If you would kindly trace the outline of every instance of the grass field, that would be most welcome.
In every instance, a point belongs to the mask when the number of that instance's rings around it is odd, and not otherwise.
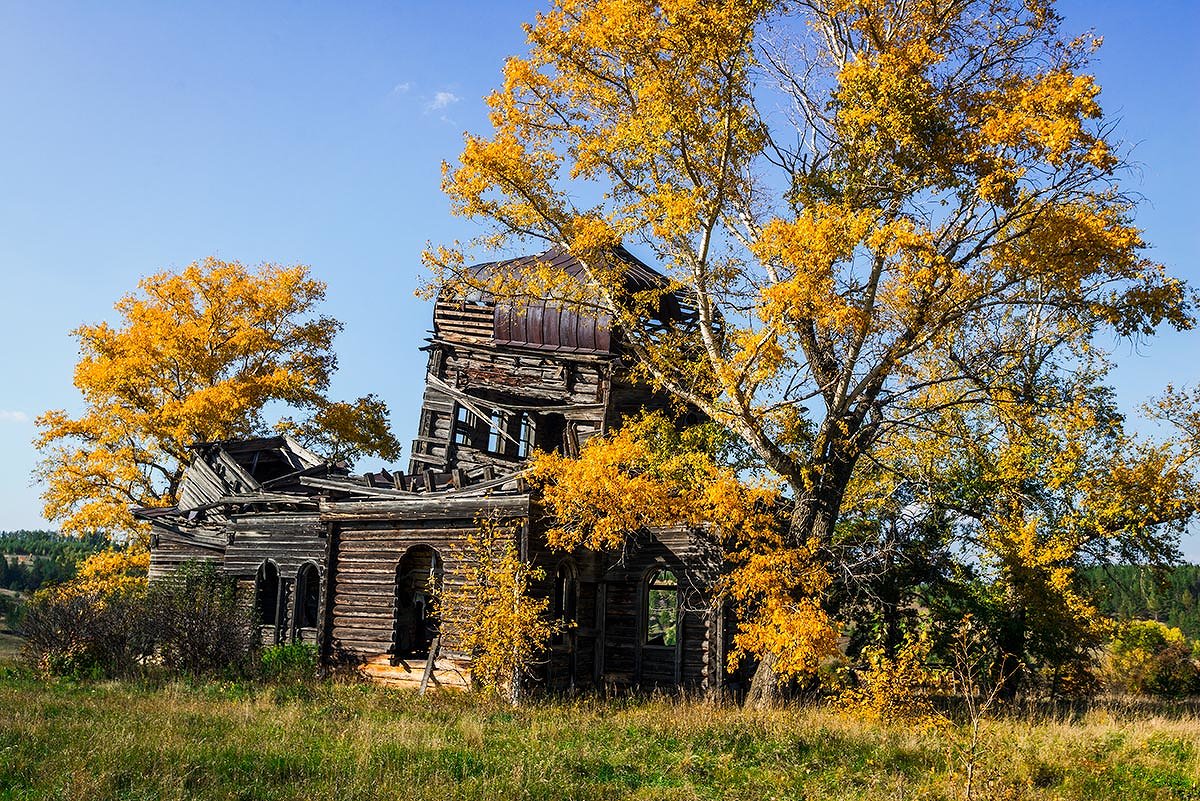
[[[264,687],[217,683],[151,685],[41,681],[14,667],[0,667],[0,799],[608,799],[961,799],[965,772],[953,745],[962,733],[864,724],[826,710],[804,709],[755,714],[727,707],[664,700],[549,702],[513,711],[460,694],[420,698],[410,693],[359,684],[322,684]],[[1194,716],[1154,716],[1093,711],[1076,720],[1000,720],[987,723],[975,794],[976,799],[1200,799],[1200,719]]]

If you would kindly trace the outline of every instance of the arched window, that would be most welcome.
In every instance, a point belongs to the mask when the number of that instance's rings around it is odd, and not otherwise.
[[[678,643],[679,604],[679,589],[677,577],[668,569],[659,569],[648,575],[646,591],[646,634],[645,645],[674,646]]]
[[[320,594],[320,579],[317,567],[310,562],[301,567],[297,575],[296,605],[295,614],[298,628],[312,628],[318,626]]]
[[[261,625],[277,625],[278,621],[279,589],[279,574],[276,565],[270,561],[264,561],[260,566],[256,574],[255,585],[255,606],[258,620]]]
[[[429,648],[438,630],[438,622],[431,605],[432,596],[440,589],[442,570],[442,560],[437,551],[426,545],[417,545],[408,550],[397,565],[394,610],[393,653],[398,658],[424,659],[428,656]]]
[[[555,575],[551,607],[551,619],[561,623],[561,628],[554,638],[554,644],[562,644],[568,640],[569,632],[577,620],[578,592],[578,581],[576,568],[573,562],[568,559],[559,563]]]

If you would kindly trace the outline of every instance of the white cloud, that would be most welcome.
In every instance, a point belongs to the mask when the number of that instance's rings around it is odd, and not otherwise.
[[[433,111],[447,108],[451,105],[458,102],[460,98],[451,92],[445,91],[437,91],[430,102],[426,106],[427,111]]]
[[[29,417],[25,412],[13,410],[0,410],[0,423],[25,423],[29,421]]]
[[[411,89],[411,83],[407,81],[398,83],[393,87],[392,92],[393,95],[398,95],[405,94]]]

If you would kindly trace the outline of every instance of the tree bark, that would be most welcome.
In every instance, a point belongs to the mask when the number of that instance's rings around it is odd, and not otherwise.
[[[776,657],[774,653],[768,652],[762,658],[753,676],[745,703],[746,707],[753,709],[769,709],[778,706],[781,700],[780,684],[778,675],[774,668]]]
[[[1005,603],[1007,607],[998,632],[998,649],[996,669],[997,679],[1001,684],[998,696],[1001,700],[1012,702],[1019,693],[1024,677],[1024,658],[1026,647],[1027,631],[1025,607],[1020,595],[1010,589],[1005,592]]]
[[[798,496],[785,542],[785,547],[802,548],[814,540],[822,547],[831,542],[838,511],[848,483],[850,469],[837,470],[837,480],[824,486],[821,494],[811,492]],[[778,706],[782,699],[782,685],[781,678],[775,668],[777,657],[773,652],[763,654],[752,678],[745,705],[755,709],[764,709]],[[819,552],[814,558],[822,557]]]

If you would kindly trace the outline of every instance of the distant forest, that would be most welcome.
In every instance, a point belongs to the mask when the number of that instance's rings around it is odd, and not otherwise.
[[[1186,564],[1168,568],[1155,568],[1127,565],[1089,568],[1082,573],[1094,590],[1102,613],[1119,620],[1150,619],[1178,628],[1190,639],[1200,639],[1200,565]]]
[[[83,537],[68,537],[52,531],[0,531],[0,587],[23,592],[31,592],[45,585],[67,580],[75,575],[77,562],[108,545],[108,537],[102,534],[94,534]],[[24,560],[16,557],[31,557]]]

